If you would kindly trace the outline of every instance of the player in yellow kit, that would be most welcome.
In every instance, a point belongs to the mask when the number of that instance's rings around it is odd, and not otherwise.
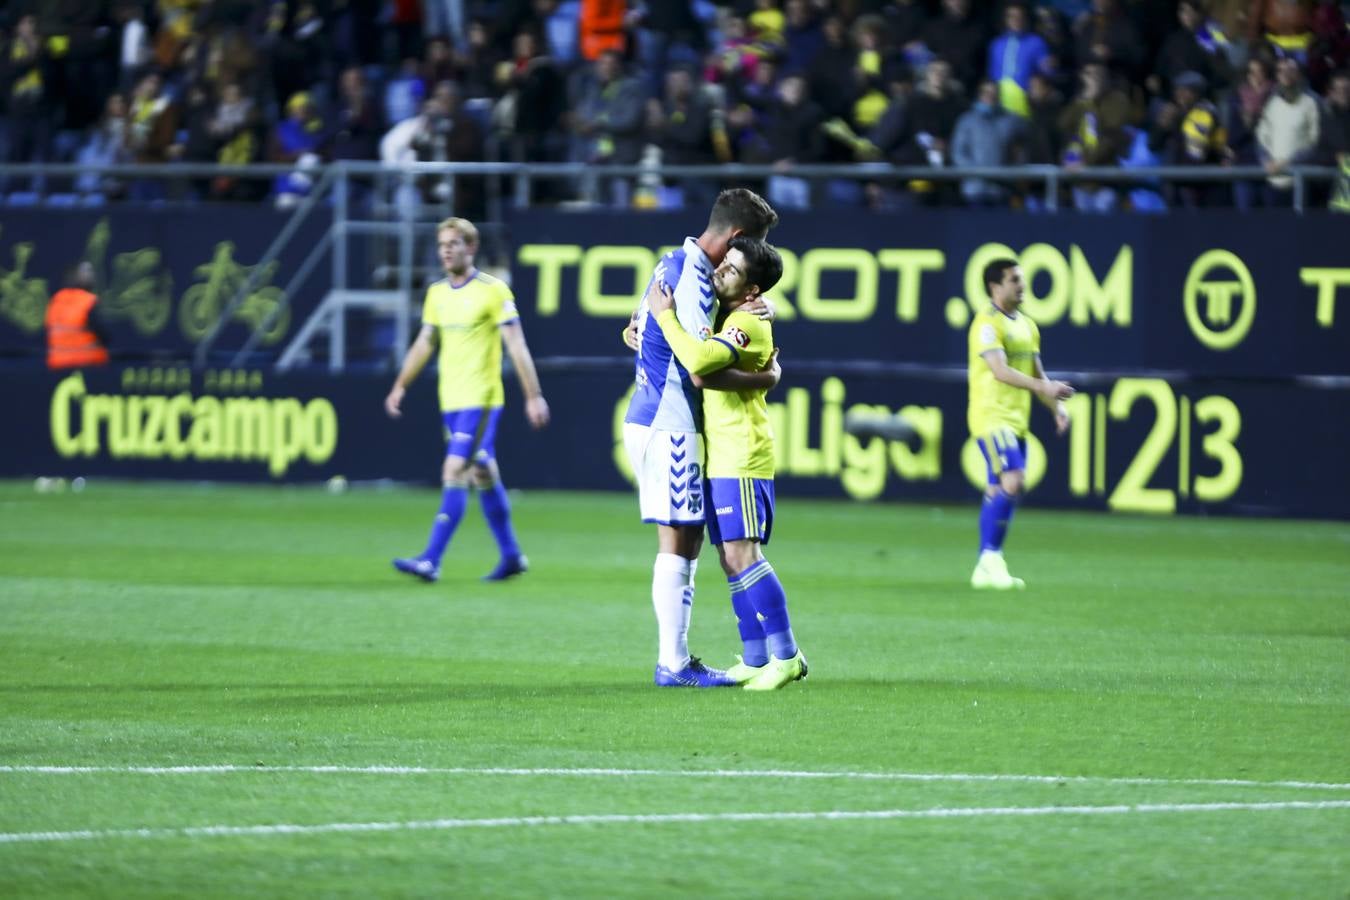
[[[760,549],[770,539],[774,514],[774,449],[764,390],[706,391],[703,395],[704,433],[707,453],[706,482],[712,515],[706,517],[710,540],[716,546],[727,577],[744,649],[741,661],[726,673],[747,690],[773,690],[806,676],[806,662],[794,639],[781,582]],[[712,276],[723,317],[714,336],[701,342],[683,330],[674,310],[674,293],[662,282],[650,301],[662,331],[678,360],[692,375],[702,376],[730,367],[757,372],[767,365],[774,350],[770,323],[740,309],[777,283],[783,272],[779,253],[762,240],[739,236],[731,240],[727,254]]]
[[[495,459],[495,435],[504,397],[501,373],[502,345],[507,349],[525,397],[527,419],[534,428],[543,428],[549,422],[549,409],[541,391],[535,367],[522,332],[512,292],[505,283],[473,267],[479,238],[475,225],[461,218],[448,218],[438,226],[438,253],[447,277],[428,286],[420,330],[384,403],[390,416],[398,418],[405,392],[439,345],[438,369],[440,406],[448,441],[442,472],[443,498],[425,549],[415,557],[394,559],[396,570],[430,582],[438,579],[440,560],[465,511],[470,484],[478,489],[481,507],[500,550],[499,564],[483,579],[496,582],[525,572],[527,563],[516,540],[507,497]]]
[[[1033,393],[1055,413],[1057,432],[1062,435],[1068,429],[1069,417],[1063,401],[1075,393],[1068,383],[1047,378],[1041,361],[1039,329],[1020,309],[1026,288],[1021,269],[1014,259],[1002,258],[987,264],[982,279],[992,303],[973,318],[968,335],[969,393],[968,426],[987,462],[988,485],[980,517],[981,552],[970,582],[974,588],[1017,589],[1025,587],[1023,580],[1010,575],[1001,551],[1016,502],[1024,488],[1025,457],[1031,398]]]

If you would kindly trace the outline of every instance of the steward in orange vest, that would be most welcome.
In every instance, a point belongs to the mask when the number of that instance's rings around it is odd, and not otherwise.
[[[49,369],[64,369],[108,364],[109,356],[104,344],[106,336],[103,330],[91,315],[98,299],[90,289],[94,284],[94,273],[91,263],[84,262],[77,265],[69,274],[66,280],[67,286],[54,295],[49,303],[45,320],[48,341],[47,364]]]

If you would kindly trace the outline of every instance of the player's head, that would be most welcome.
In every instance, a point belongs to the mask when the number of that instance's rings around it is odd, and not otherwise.
[[[720,264],[727,251],[730,240],[738,235],[762,239],[778,221],[778,215],[764,199],[754,192],[744,188],[723,190],[714,203],[705,233],[704,248],[713,264]]]
[[[731,238],[725,257],[713,274],[714,289],[725,310],[729,310],[755,299],[774,287],[781,278],[783,270],[782,260],[778,251],[762,239],[754,239],[741,235]]]
[[[1022,303],[1025,287],[1022,272],[1016,260],[1009,258],[999,258],[986,265],[983,274],[983,282],[991,300],[1001,308],[1014,309]]]
[[[479,240],[478,231],[472,223],[463,218],[451,217],[440,222],[437,230],[439,259],[446,273],[454,275],[462,275],[472,267]]]

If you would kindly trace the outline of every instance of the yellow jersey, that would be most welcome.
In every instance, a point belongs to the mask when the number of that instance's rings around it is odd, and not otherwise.
[[[1002,428],[1010,429],[1021,437],[1028,432],[1032,392],[999,382],[982,354],[991,350],[1004,350],[1009,367],[1033,378],[1037,377],[1035,359],[1040,352],[1039,330],[1033,321],[1023,313],[1010,316],[991,305],[974,317],[968,335],[968,383],[969,387],[968,424],[971,434],[978,436],[986,435]]]
[[[708,477],[773,479],[774,475],[774,438],[768,417],[765,390],[735,392],[707,390],[703,392],[704,434],[707,454],[706,473]],[[727,315],[718,332],[706,341],[700,341],[684,331],[672,309],[657,317],[662,331],[680,363],[691,373],[702,376],[731,366],[744,371],[761,371],[768,362],[774,349],[770,322],[737,310]]]
[[[445,278],[427,288],[422,315],[423,324],[436,327],[439,343],[439,398],[442,411],[463,409],[500,407],[503,403],[501,326],[519,318],[511,289],[501,280],[476,270],[470,280],[456,288]]]

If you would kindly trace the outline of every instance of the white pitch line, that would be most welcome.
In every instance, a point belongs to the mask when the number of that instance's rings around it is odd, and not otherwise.
[[[1176,779],[1136,777],[937,773],[770,770],[692,770],[593,768],[547,768],[363,766],[316,765],[257,766],[221,764],[217,765],[151,766],[98,766],[0,765],[0,774],[40,774],[63,775],[95,774],[186,775],[248,773],[266,774],[271,773],[382,775],[434,775],[621,778],[656,777],[793,779],[839,779],[926,782],[989,782],[1166,786],[1200,786],[1350,790],[1350,783],[1329,783],[1302,781],[1264,781],[1240,779]]]
[[[0,833],[0,844],[10,844],[115,839],[152,839],[182,837],[258,837],[339,833],[356,833],[579,825],[700,823],[774,821],[837,821],[1049,816],[1056,815],[1110,815],[1164,813],[1350,809],[1350,801],[1291,801],[1260,803],[1139,804],[1133,805],[948,808],[834,811],[572,815],[465,819],[457,818],[397,822],[329,823],[310,825],[284,824],[241,826],[218,825],[179,828]]]

